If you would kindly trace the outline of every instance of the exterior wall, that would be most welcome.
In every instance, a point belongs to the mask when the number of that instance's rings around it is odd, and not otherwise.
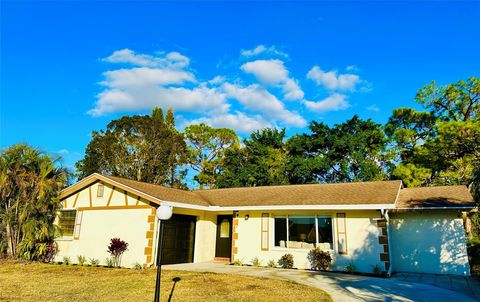
[[[332,217],[334,247],[330,251],[334,260],[332,267],[333,270],[344,270],[346,265],[353,261],[358,272],[371,272],[374,265],[382,265],[380,254],[383,253],[383,245],[379,243],[379,237],[382,233],[376,222],[380,215],[378,211],[370,210],[368,211],[341,211],[341,213],[346,213],[347,245],[347,254],[338,254],[336,212],[328,211],[275,211],[271,212],[263,211],[240,211],[238,218],[238,238],[236,241],[237,253],[234,259],[241,260],[245,263],[249,263],[254,257],[258,257],[264,265],[270,260],[278,261],[281,256],[287,253],[291,253],[294,257],[294,267],[302,269],[306,269],[310,268],[307,256],[309,249],[291,249],[276,247],[274,245],[274,221],[273,216],[278,215],[309,215],[313,214],[322,215],[328,215]],[[268,237],[269,243],[268,250],[262,252],[261,245],[261,223],[262,213],[269,213],[269,232]],[[249,215],[249,220],[244,219],[247,214]]]
[[[106,258],[110,256],[106,250],[111,238],[118,237],[128,243],[128,249],[122,256],[122,266],[131,267],[136,263],[143,264],[147,262],[147,252],[153,252],[146,250],[152,238],[152,227],[150,221],[154,208],[148,205],[147,201],[139,199],[133,195],[127,194],[122,190],[115,189],[109,185],[105,184],[103,197],[97,197],[98,183],[95,183],[64,200],[64,209],[76,209],[77,213],[74,236],[57,238],[59,251],[54,261],[62,261],[64,257],[69,257],[72,263],[76,263],[79,255],[100,260],[100,264],[106,264]]]
[[[191,209],[174,208],[173,211],[174,214],[178,214],[196,216],[197,220],[195,227],[194,259],[194,262],[203,262],[210,261],[214,260],[215,256],[216,232],[216,221],[217,213],[208,211],[191,210]]]
[[[421,212],[413,212],[395,213],[391,214],[391,227],[390,225],[393,271],[398,272],[415,272],[441,274],[446,274],[469,275],[469,266],[462,218],[458,216],[456,211],[425,211]]]

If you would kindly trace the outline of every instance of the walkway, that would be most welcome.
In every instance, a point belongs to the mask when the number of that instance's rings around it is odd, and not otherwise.
[[[437,302],[458,301],[466,302],[475,301],[474,299],[464,294],[426,284],[415,283],[397,280],[325,272],[319,273],[302,270],[291,270],[259,268],[243,266],[234,266],[222,263],[207,262],[205,263],[198,263],[165,265],[161,268],[173,270],[181,270],[246,275],[258,277],[290,280],[324,290],[330,294],[334,302],[359,301],[433,301]]]
[[[417,283],[421,283],[443,288],[463,293],[469,296],[471,296],[480,301],[480,280],[469,277],[450,275],[435,275],[431,274],[409,273],[395,273],[391,279],[393,280]]]

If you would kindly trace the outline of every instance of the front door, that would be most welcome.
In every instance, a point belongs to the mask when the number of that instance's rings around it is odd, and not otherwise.
[[[232,215],[217,215],[217,225],[216,248],[216,252],[215,257],[222,258],[231,258],[232,238]]]

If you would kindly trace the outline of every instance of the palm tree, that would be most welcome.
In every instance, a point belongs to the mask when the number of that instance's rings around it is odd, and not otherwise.
[[[58,194],[67,181],[67,170],[59,165],[59,158],[52,158],[48,155],[28,145],[20,144],[6,149],[0,155],[0,229],[4,228],[5,238],[3,242],[7,241],[8,251],[11,256],[32,259],[39,259],[45,254],[47,245],[52,242],[55,234],[54,222],[57,211],[62,207],[58,198]]]

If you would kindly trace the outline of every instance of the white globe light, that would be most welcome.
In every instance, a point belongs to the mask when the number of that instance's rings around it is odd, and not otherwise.
[[[173,208],[170,206],[165,205],[161,205],[157,208],[156,213],[156,215],[159,220],[166,220],[170,219],[173,213]]]

